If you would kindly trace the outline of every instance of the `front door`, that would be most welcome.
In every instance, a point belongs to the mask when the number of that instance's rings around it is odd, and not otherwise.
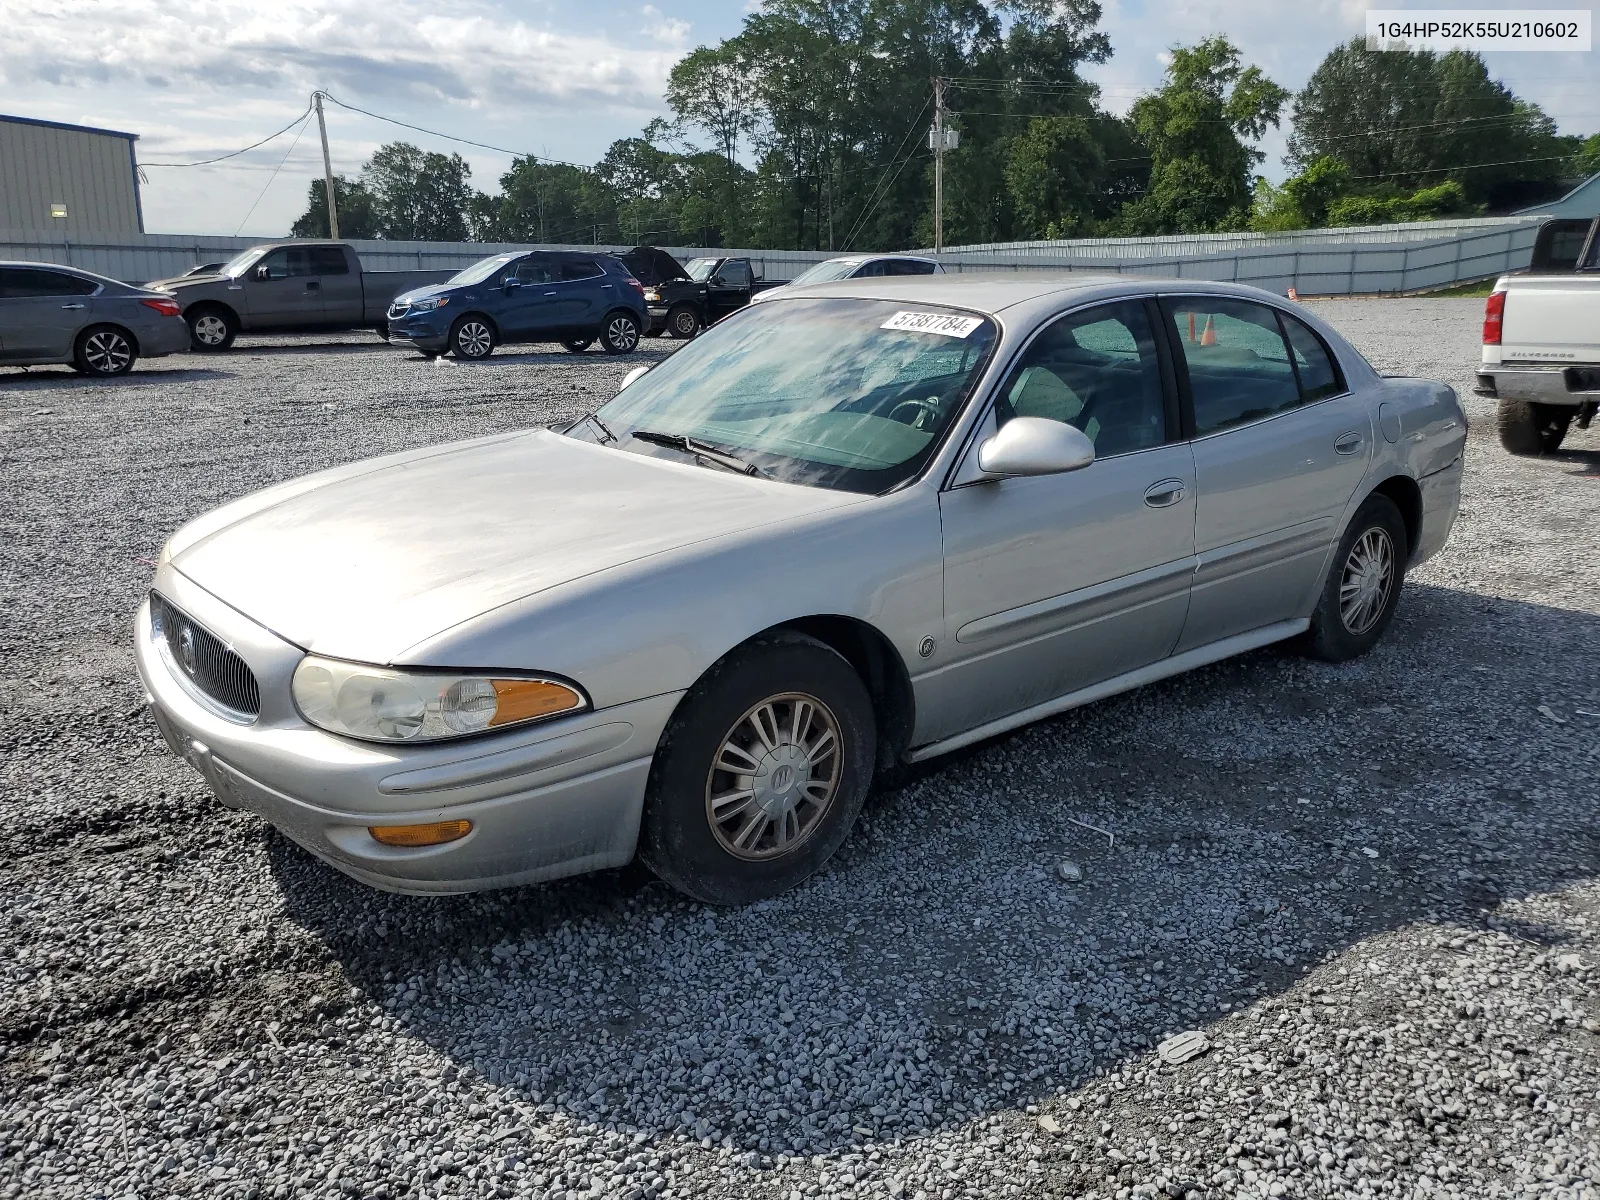
[[[71,353],[77,332],[92,322],[93,293],[98,284],[70,273],[27,267],[0,267],[0,361],[66,357]]]
[[[316,326],[323,323],[323,308],[320,279],[313,275],[309,249],[303,246],[279,247],[268,253],[248,273],[245,287],[246,307],[250,325],[255,328]]]
[[[490,310],[505,341],[530,341],[554,326],[553,305],[556,298],[556,272],[552,261],[542,256],[531,256],[517,262],[507,270]]]
[[[972,482],[941,494],[945,565],[946,645],[952,661],[918,683],[935,737],[948,736],[1161,660],[1172,652],[1183,626],[1193,568],[1195,471],[1191,450],[1180,436],[1147,302],[1130,299],[1063,316],[1036,337],[1002,386],[986,419],[995,429],[1017,415],[1060,420],[1084,430],[1095,444],[1096,460],[1083,469],[1063,474]]]
[[[1365,475],[1371,455],[1372,428],[1365,406],[1347,391],[1332,355],[1307,325],[1268,306],[1222,297],[1185,297],[1163,301],[1191,404],[1199,495],[1196,517],[1197,575],[1180,651],[1304,615],[1310,610],[1331,543],[1340,535],[1344,512]]]
[[[745,260],[726,260],[708,283],[707,305],[708,309],[708,321],[714,322],[747,304],[754,283],[750,264]]]

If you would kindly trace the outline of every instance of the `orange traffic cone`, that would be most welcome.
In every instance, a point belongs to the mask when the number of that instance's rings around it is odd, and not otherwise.
[[[1216,344],[1217,340],[1213,325],[1213,319],[1209,314],[1200,337],[1200,345],[1205,346],[1211,346]]]
[[[1188,340],[1189,344],[1194,344],[1196,340],[1196,323],[1194,313],[1191,311],[1188,315]]]

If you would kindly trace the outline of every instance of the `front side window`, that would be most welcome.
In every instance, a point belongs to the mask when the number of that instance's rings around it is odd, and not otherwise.
[[[728,287],[739,288],[751,286],[752,278],[750,267],[748,263],[741,261],[731,261],[724,264],[719,274],[723,285]]]
[[[1038,417],[1073,425],[1090,437],[1098,458],[1147,449],[1167,442],[1165,401],[1155,336],[1143,301],[1131,300],[1099,306],[1061,318],[1036,337],[1001,390],[996,406],[997,425],[1017,416]]]
[[[1295,408],[1301,403],[1300,390],[1275,311],[1267,306],[1221,297],[1183,297],[1164,302],[1180,351],[1187,365],[1197,437],[1261,419]]]
[[[306,247],[289,247],[275,250],[266,255],[256,269],[257,278],[275,280],[297,277],[304,277],[313,274],[309,255]]]
[[[613,438],[623,450],[694,460],[693,451],[672,444],[683,436],[737,457],[767,476],[799,484],[876,494],[912,479],[934,453],[966,403],[999,335],[993,320],[964,310],[872,300],[825,298],[755,305],[716,325],[636,381],[598,411],[603,430],[581,420],[568,435],[606,443]]]
[[[14,298],[91,295],[99,286],[93,281],[62,272],[23,268],[0,268],[0,296]]]
[[[515,279],[524,286],[553,283],[557,278],[557,273],[550,262],[540,259],[527,259],[517,264],[514,274]]]

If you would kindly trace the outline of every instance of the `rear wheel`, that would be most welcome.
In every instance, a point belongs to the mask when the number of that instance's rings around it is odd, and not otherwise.
[[[449,337],[450,349],[458,359],[478,360],[488,357],[495,347],[495,334],[488,322],[480,317],[469,315],[458,320],[452,328]]]
[[[1565,406],[1516,401],[1501,401],[1498,410],[1498,431],[1503,447],[1514,455],[1530,456],[1555,452],[1560,446],[1572,422],[1575,410]]]
[[[113,326],[92,326],[78,335],[75,345],[73,366],[83,374],[98,377],[110,377],[126,374],[131,368],[137,356],[131,337],[125,331]]]
[[[624,354],[632,352],[637,346],[640,338],[640,323],[633,314],[623,311],[616,311],[607,316],[601,331],[600,340],[603,349],[610,354]]]
[[[688,339],[694,337],[700,330],[700,320],[698,314],[691,305],[684,304],[675,307],[669,312],[666,321],[667,332],[675,339]]]
[[[237,319],[225,309],[215,305],[199,305],[184,314],[191,334],[191,347],[200,352],[216,352],[231,348],[238,331]]]
[[[1408,547],[1405,524],[1395,504],[1384,495],[1372,495],[1363,503],[1341,538],[1304,642],[1310,655],[1333,663],[1364,655],[1382,637],[1398,604]]]
[[[828,646],[796,632],[763,636],[733,651],[709,671],[683,701],[662,739],[650,775],[639,853],[663,880],[695,899],[714,904],[745,904],[778,894],[812,876],[842,845],[868,792],[876,750],[873,712],[866,688],[850,664]]]
[[[564,339],[562,343],[567,350],[573,353],[584,353],[593,343],[593,339],[588,337]]]

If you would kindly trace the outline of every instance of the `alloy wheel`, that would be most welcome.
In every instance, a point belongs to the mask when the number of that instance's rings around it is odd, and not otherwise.
[[[133,355],[132,348],[125,337],[112,331],[104,330],[88,336],[84,344],[84,359],[96,374],[108,375],[120,373],[130,365]]]
[[[220,316],[209,313],[197,318],[193,323],[192,329],[195,339],[207,346],[220,346],[227,338],[227,324]]]
[[[492,350],[492,334],[486,325],[477,321],[468,321],[459,327],[456,340],[456,345],[459,352],[469,358],[485,357]]]
[[[1393,542],[1384,528],[1370,528],[1357,539],[1346,558],[1341,577],[1339,599],[1341,620],[1346,630],[1353,635],[1360,636],[1372,628],[1385,610],[1395,578],[1395,555]]]
[[[637,324],[625,316],[616,316],[609,324],[607,330],[607,339],[610,345],[623,352],[631,351],[637,345],[639,334]]]
[[[770,859],[789,852],[804,844],[827,812],[839,790],[842,773],[842,749],[839,722],[831,710],[817,698],[803,693],[786,693],[767,698],[746,711],[725,735],[714,757],[706,784],[706,813],[713,833],[723,849],[744,860]]]

